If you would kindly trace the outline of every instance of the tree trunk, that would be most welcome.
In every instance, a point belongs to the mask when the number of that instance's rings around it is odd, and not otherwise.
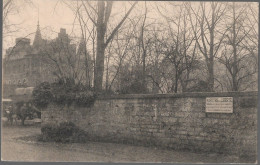
[[[208,75],[209,73],[208,77],[209,75],[208,80],[208,87],[207,87],[209,91],[209,92],[213,92],[214,90],[214,63],[213,58],[210,58],[208,64],[207,68],[208,66]]]
[[[108,80],[109,82],[109,76],[108,71],[109,73],[109,66],[108,68],[109,62],[109,60],[107,60],[106,71],[106,78],[105,82],[106,80],[105,87],[106,93],[108,91],[109,87]]]
[[[174,92],[177,93],[178,87],[178,79],[176,77],[175,81],[175,85]]]
[[[94,74],[94,87],[95,91],[99,93],[102,92],[103,75],[104,71],[104,64],[105,50],[108,44],[113,38],[116,33],[131,12],[134,7],[137,3],[136,1],[128,11],[124,17],[119,23],[112,31],[109,37],[108,37],[105,42],[105,36],[107,29],[107,23],[108,23],[111,12],[112,11],[113,1],[98,1],[97,22],[93,21],[96,27],[97,32],[96,55],[96,62]]]
[[[142,84],[143,88],[146,88],[146,74],[145,70],[146,66],[146,52],[144,49],[143,52],[144,50],[143,55],[142,59],[143,58],[142,60],[143,62],[142,71]]]
[[[96,59],[95,71],[94,78],[94,87],[96,92],[101,92],[102,90],[103,77],[104,69],[104,60],[105,46],[105,42],[104,40],[106,31],[106,27],[103,21],[104,19],[105,2],[103,1],[99,1],[98,4],[98,15],[96,28],[97,30],[97,36]]]
[[[237,59],[237,49],[235,43],[233,43],[233,50],[234,60],[233,73],[232,80],[233,78],[232,82],[233,80],[233,91],[238,91],[238,87],[237,76],[238,72]]]
[[[234,63],[233,70],[233,75],[232,77],[233,81],[232,79],[233,87],[233,91],[238,91],[238,87],[237,78],[238,71],[237,56],[237,50],[236,41],[237,37],[236,34],[237,36],[236,27],[236,21],[235,8],[235,4],[233,1],[233,30],[232,28],[233,32],[233,41],[232,45],[233,49],[233,54],[234,60],[233,65]]]
[[[175,74],[175,82],[174,89],[174,93],[177,93],[178,89],[178,81],[179,77],[178,70],[176,69]],[[177,68],[178,67],[174,67],[176,68]]]
[[[208,70],[209,75],[208,84],[209,91],[212,92],[214,91],[214,44],[215,46],[214,41],[214,34],[215,24],[214,26],[215,22],[215,8],[213,8],[212,15],[212,19],[211,28],[209,29],[210,31],[210,42],[209,63],[208,68],[209,72]]]
[[[104,46],[104,41],[102,44],[102,38],[98,38],[97,43],[101,43],[99,44],[97,44],[97,53],[96,64],[95,68],[96,66],[94,77],[94,83],[95,91],[100,92],[102,91],[103,74],[104,70],[104,54],[105,50],[103,44]]]
[[[155,62],[154,70],[153,73],[154,75],[153,76],[155,80],[153,82],[152,92],[155,93],[159,93],[159,83],[160,85],[159,80],[160,82],[159,74],[158,69],[159,71],[158,64],[158,57]]]

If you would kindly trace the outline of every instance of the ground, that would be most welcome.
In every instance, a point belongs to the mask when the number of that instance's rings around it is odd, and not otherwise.
[[[230,156],[215,154],[201,154],[189,152],[179,152],[171,150],[165,150],[154,148],[137,146],[133,146],[122,144],[91,142],[80,144],[76,143],[68,144],[40,142],[27,140],[22,140],[21,137],[39,135],[40,133],[40,127],[30,126],[7,126],[2,128],[2,133],[1,154],[2,161],[52,161],[93,162],[169,162],[202,163],[229,163],[242,162],[235,156]]]

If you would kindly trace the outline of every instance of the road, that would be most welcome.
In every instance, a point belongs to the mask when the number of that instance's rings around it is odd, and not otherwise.
[[[233,156],[226,156],[214,154],[202,154],[187,152],[180,152],[169,150],[165,150],[147,147],[132,146],[128,145],[120,144],[106,143],[90,142],[83,144],[74,143],[70,144],[52,143],[47,143],[32,141],[28,141],[20,140],[19,137],[30,136],[40,134],[40,128],[31,126],[24,127],[20,126],[10,127],[3,127],[2,130],[1,157],[3,161],[25,161],[29,162],[34,161],[47,162],[45,161],[58,162],[56,161],[62,162],[66,161],[75,162],[164,162],[201,163],[222,163],[239,162],[239,159]]]

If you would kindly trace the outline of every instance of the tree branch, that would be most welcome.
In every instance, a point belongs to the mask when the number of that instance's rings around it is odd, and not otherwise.
[[[105,46],[106,48],[108,44],[112,39],[118,30],[122,25],[126,19],[133,9],[138,2],[137,0],[131,7],[128,11],[124,17],[120,22],[114,29],[111,34],[108,38],[106,42],[105,41]]]

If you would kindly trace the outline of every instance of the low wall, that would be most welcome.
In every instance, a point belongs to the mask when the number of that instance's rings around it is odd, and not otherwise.
[[[209,152],[245,155],[256,155],[257,129],[257,92],[230,92],[228,93],[196,93],[145,95],[134,95],[116,96],[108,98],[98,98],[92,108],[64,107],[59,107],[55,105],[50,105],[47,110],[42,112],[42,125],[49,123],[58,124],[64,121],[71,121],[86,131],[92,139],[103,141],[153,146],[182,150],[186,150],[200,152]],[[205,110],[206,97],[233,97],[233,113],[206,113]]]

